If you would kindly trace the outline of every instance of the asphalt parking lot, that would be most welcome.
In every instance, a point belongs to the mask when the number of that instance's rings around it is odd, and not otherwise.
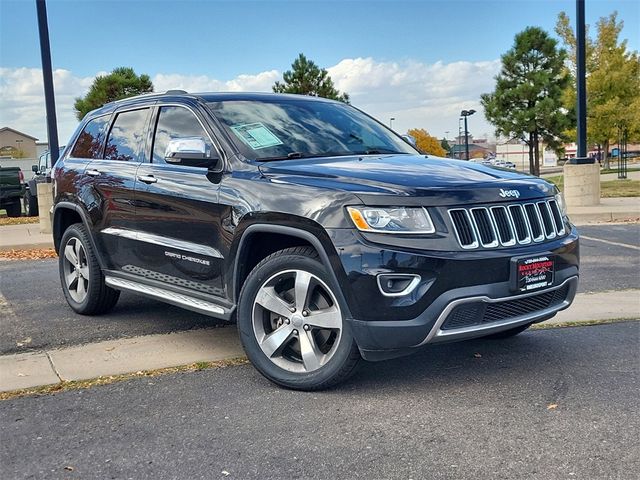
[[[131,294],[123,293],[117,307],[109,314],[96,317],[83,317],[72,312],[65,302],[59,283],[56,260],[0,262],[0,294],[5,297],[9,307],[0,307],[0,354],[5,354],[82,344],[105,340],[218,326],[223,323],[212,318]],[[580,226],[581,233],[591,239],[583,239],[581,245],[582,264],[579,292],[597,292],[601,291],[640,288],[640,257],[638,250],[620,245],[640,246],[640,224],[606,225]]]
[[[383,478],[406,479],[438,478],[635,479],[640,468],[640,408],[638,354],[640,322],[627,322],[607,325],[531,331],[505,341],[480,340],[428,347],[414,356],[363,366],[351,380],[332,391],[312,393],[287,391],[270,385],[250,365],[140,379],[90,389],[0,402],[0,462],[4,479],[35,478],[207,478],[270,479]]]

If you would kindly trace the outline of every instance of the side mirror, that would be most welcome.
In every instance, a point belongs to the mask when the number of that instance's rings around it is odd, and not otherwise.
[[[409,135],[402,135],[401,137],[408,143],[412,146],[417,149],[417,144],[416,140],[413,136]]]
[[[170,140],[165,151],[165,161],[170,164],[175,164],[207,168],[214,166],[219,160],[212,155],[212,147],[208,145],[202,137],[183,137]]]
[[[35,173],[37,174],[39,170],[38,169],[38,165],[32,165],[31,170]]]

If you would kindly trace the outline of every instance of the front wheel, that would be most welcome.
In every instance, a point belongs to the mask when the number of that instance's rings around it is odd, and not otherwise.
[[[242,289],[238,307],[238,327],[242,344],[248,357],[259,372],[274,383],[289,388],[301,390],[317,390],[330,387],[346,379],[354,370],[361,358],[344,314],[345,308],[338,299],[333,281],[313,249],[306,247],[294,247],[274,253],[258,264],[249,275]]]
[[[114,307],[118,300],[120,292],[107,286],[89,238],[89,234],[83,224],[78,223],[70,226],[64,233],[61,240],[59,254],[59,274],[65,298],[72,309],[78,313],[86,315],[94,315],[108,312]]]

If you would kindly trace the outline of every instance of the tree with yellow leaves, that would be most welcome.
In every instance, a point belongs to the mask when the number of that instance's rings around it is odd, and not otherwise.
[[[408,135],[412,136],[416,141],[416,148],[422,153],[442,157],[446,157],[446,150],[441,145],[440,141],[435,137],[429,135],[427,131],[423,129],[408,129]]]

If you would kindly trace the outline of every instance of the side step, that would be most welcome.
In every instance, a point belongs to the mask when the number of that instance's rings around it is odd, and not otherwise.
[[[105,283],[109,286],[121,290],[126,290],[154,298],[162,301],[168,303],[207,315],[217,317],[226,317],[227,312],[220,306],[214,303],[157,287],[147,285],[126,279],[110,276],[105,276]]]

